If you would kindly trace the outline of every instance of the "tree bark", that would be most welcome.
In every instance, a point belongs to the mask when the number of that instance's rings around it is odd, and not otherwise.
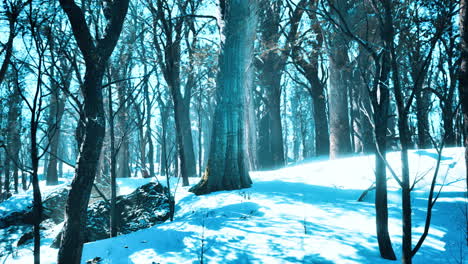
[[[250,187],[252,182],[249,175],[247,142],[245,130],[246,92],[248,94],[249,80],[247,72],[252,70],[251,60],[253,53],[253,46],[257,24],[258,0],[230,0],[221,5],[221,13],[225,22],[223,30],[225,41],[222,45],[222,51],[219,61],[220,69],[218,77],[217,98],[218,102],[216,106],[210,154],[207,168],[203,177],[199,183],[189,190],[197,195],[210,193],[215,191],[240,189]]]
[[[340,156],[351,152],[350,127],[349,123],[348,100],[348,89],[350,73],[348,69],[349,66],[348,51],[346,40],[344,35],[337,32],[330,31],[329,39],[329,71],[330,75],[329,80],[329,105],[329,115],[330,119],[329,123],[330,129],[330,158],[336,158]],[[340,0],[336,2],[336,7],[342,15],[343,19],[346,20],[348,9],[346,1]]]
[[[466,0],[460,0],[460,12],[459,16],[460,20],[459,22],[460,30],[460,39],[461,57],[460,68],[458,77],[459,85],[459,89],[460,103],[462,108],[463,116],[464,133],[465,143],[464,141],[465,149],[466,179],[467,189],[468,187],[468,21],[467,14],[468,4]],[[468,222],[467,224],[467,232],[468,230]]]
[[[107,24],[103,38],[94,41],[88,26],[83,12],[73,0],[60,0],[60,5],[69,18],[74,36],[83,55],[86,65],[85,79],[82,88],[84,100],[84,111],[82,115],[86,124],[83,130],[80,152],[65,211],[66,219],[63,229],[62,240],[58,254],[58,264],[79,264],[81,260],[84,230],[86,226],[86,214],[92,186],[97,172],[99,158],[105,134],[105,120],[102,89],[102,80],[107,62],[114,49],[120,35],[123,23],[128,10],[129,0],[115,0],[109,8]]]

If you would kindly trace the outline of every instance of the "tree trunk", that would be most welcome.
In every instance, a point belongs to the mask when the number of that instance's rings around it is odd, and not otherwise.
[[[326,106],[325,91],[324,87],[318,90],[312,94],[313,106],[313,114],[315,126],[315,144],[316,156],[329,156],[330,150],[328,123],[328,120],[326,110]]]
[[[51,97],[49,113],[48,124],[48,129],[49,151],[50,153],[46,176],[46,185],[58,185],[57,157],[59,144],[61,121],[64,109],[64,104],[60,101],[62,100],[60,97],[58,87],[56,87],[57,89],[51,93]],[[54,87],[55,85],[51,86]]]
[[[33,189],[33,214],[34,222],[33,226],[34,248],[34,264],[40,264],[40,225],[42,218],[42,199],[39,184],[38,174],[39,160],[39,156],[37,146],[37,139],[38,121],[33,116],[31,119],[30,135],[31,139],[31,152],[30,154],[32,166],[32,173],[31,178]],[[34,116],[37,114],[33,111],[32,115]],[[41,111],[39,108],[37,111]]]
[[[421,92],[417,92],[416,101],[416,113],[417,121],[418,143],[418,148],[423,149],[431,148],[432,146],[430,138],[429,115],[431,100],[431,94],[427,91],[422,91],[422,83],[420,87],[414,88],[417,89]]]
[[[402,91],[399,76],[399,71],[394,42],[395,35],[394,30],[392,13],[393,9],[393,3],[389,0],[385,0],[384,4],[385,16],[385,25],[384,38],[385,44],[390,51],[393,84],[398,114],[398,126],[401,149],[401,177],[402,199],[402,226],[403,231],[402,240],[402,263],[407,264],[412,264],[412,236],[411,201],[408,154],[408,150],[410,143],[409,136],[410,138],[408,119],[408,114],[405,106],[404,95]],[[412,104],[409,100],[406,104]]]
[[[248,170],[248,153],[245,136],[245,129],[246,93],[248,93],[249,81],[247,71],[251,70],[251,60],[253,53],[253,46],[257,24],[258,0],[231,0],[222,5],[221,13],[225,22],[223,33],[226,41],[222,45],[222,52],[220,56],[217,95],[218,104],[216,106],[210,154],[207,168],[203,177],[199,183],[189,190],[197,195],[206,194],[216,191],[246,188],[251,186],[251,181]]]
[[[468,189],[468,21],[467,14],[468,4],[466,0],[460,0],[460,37],[461,57],[461,61],[459,73],[458,77],[459,85],[459,91],[461,107],[462,107],[464,127],[464,133],[465,143],[464,141],[465,147],[466,181],[467,187]],[[467,232],[468,230],[468,222],[467,224]]]
[[[340,156],[351,152],[350,127],[349,123],[348,100],[348,89],[350,73],[348,70],[348,52],[345,40],[342,34],[332,34],[330,42],[334,43],[329,46],[329,57],[330,63],[329,71],[330,75],[329,82],[329,105],[330,129],[330,158],[336,158]],[[343,13],[347,11],[346,9]]]
[[[381,69],[377,68],[380,73],[379,77],[373,85],[379,89],[372,93],[374,105],[374,131],[376,140],[375,157],[375,165],[376,169],[375,173],[376,181],[376,195],[375,199],[376,219],[377,236],[380,253],[383,258],[392,260],[396,260],[396,257],[392,247],[388,229],[388,211],[387,188],[386,165],[385,160],[387,145],[387,132],[389,101],[389,91],[387,87],[388,83],[388,75],[390,71],[388,53],[384,53],[381,65]],[[377,92],[380,95],[377,97]]]
[[[124,19],[128,10],[129,0],[115,0],[109,8],[107,25],[103,37],[95,42],[92,37],[83,12],[73,0],[60,0],[60,4],[70,20],[74,36],[83,55],[86,65],[85,79],[82,88],[84,100],[84,111],[82,115],[86,123],[82,131],[82,143],[80,147],[80,152],[76,166],[75,176],[72,183],[65,211],[66,219],[63,229],[62,240],[58,254],[58,264],[79,264],[81,260],[84,232],[86,226],[87,208],[93,183],[97,172],[99,158],[105,134],[105,119],[102,89],[102,79],[107,62],[114,49],[120,35]]]
[[[4,188],[7,193],[10,192],[11,177],[13,173],[14,187],[16,194],[18,191],[18,173],[19,153],[21,146],[20,134],[21,126],[21,99],[18,88],[20,90],[19,81],[19,75],[15,70],[14,75],[14,84],[12,88],[13,92],[11,96],[8,101],[8,108],[9,108],[7,120],[8,120],[7,128],[6,145],[5,170],[5,175]]]
[[[189,103],[183,101],[186,101],[182,99],[180,100],[174,100],[174,106],[176,129],[176,135],[178,150],[180,161],[180,167],[183,180],[183,186],[189,186],[189,177],[196,177],[196,163],[194,151],[193,146],[193,139],[191,129]]]

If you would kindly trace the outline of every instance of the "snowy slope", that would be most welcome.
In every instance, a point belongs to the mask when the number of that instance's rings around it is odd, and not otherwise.
[[[375,222],[372,192],[366,197],[365,202],[356,201],[363,191],[373,183],[373,170],[374,158],[370,156],[360,156],[330,161],[318,160],[274,171],[250,173],[254,182],[252,188],[228,192],[220,192],[198,197],[188,192],[188,187],[177,187],[175,220],[144,230],[118,237],[86,244],[83,253],[83,263],[96,257],[103,258],[102,263],[122,264],[131,263],[145,264],[162,263],[220,263],[398,263],[384,260],[379,257],[375,232]],[[439,183],[444,183],[441,196],[435,207],[430,233],[419,253],[414,257],[414,263],[468,263],[468,250],[466,244],[466,204],[463,150],[458,148],[444,150]],[[426,178],[418,184],[412,194],[413,202],[413,245],[422,233],[424,223],[427,191],[437,156],[433,150],[411,152],[410,159],[412,175],[418,177],[427,174]],[[399,257],[401,249],[401,225],[400,194],[394,180],[389,179],[390,231],[395,252]],[[124,194],[149,181],[148,179],[119,179],[119,191]],[[50,240],[45,238],[41,252],[43,263],[54,263],[57,251],[49,248]],[[23,248],[16,257],[8,259],[6,263],[32,263],[32,253],[30,248]],[[388,156],[393,169],[398,172],[399,154],[391,152]],[[191,183],[196,183],[199,179],[191,179]],[[165,178],[160,178],[161,183],[165,183]]]
[[[127,235],[86,244],[83,253],[83,262],[96,257],[102,258],[104,263],[200,263],[203,255],[203,263],[396,263],[380,259],[378,252],[375,231],[374,208],[371,197],[366,198],[368,202],[355,202],[362,192],[373,183],[373,158],[365,156],[329,161],[312,162],[275,171],[251,173],[254,183],[253,188],[229,192],[219,192],[199,197],[187,192],[187,188],[179,187],[176,197],[177,204],[175,221]],[[439,183],[446,183],[442,195],[434,209],[434,216],[430,233],[419,253],[415,256],[414,263],[467,263],[468,253],[465,240],[466,210],[463,149],[448,149],[444,152]],[[419,183],[413,195],[414,244],[422,231],[425,215],[426,193],[436,159],[435,151],[411,152],[412,175],[428,174],[425,180]],[[399,192],[394,181],[390,179],[390,230],[395,251],[400,256],[401,218]],[[389,159],[395,171],[399,171],[398,166],[399,154],[391,153]]]

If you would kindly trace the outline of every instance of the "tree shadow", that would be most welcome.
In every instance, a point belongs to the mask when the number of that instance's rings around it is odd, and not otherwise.
[[[436,160],[438,159],[438,154],[433,152],[430,152],[426,150],[416,150],[418,151],[414,151],[414,154],[422,156],[426,156],[432,158]],[[441,161],[452,160],[453,160],[453,157],[441,156]]]

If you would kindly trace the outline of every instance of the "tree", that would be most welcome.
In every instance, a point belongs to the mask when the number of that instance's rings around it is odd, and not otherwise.
[[[258,0],[229,0],[220,2],[221,14],[224,24],[222,31],[224,38],[221,44],[221,52],[219,60],[219,71],[217,87],[217,103],[215,112],[209,161],[203,177],[199,183],[189,190],[197,195],[223,190],[230,190],[250,187],[252,182],[249,175],[247,143],[244,120],[245,114],[246,95],[249,91],[251,82],[248,77],[248,71],[252,70],[251,60],[253,52],[253,44],[256,33]]]
[[[309,48],[305,38],[300,38],[296,41],[292,51],[294,65],[298,71],[307,79],[309,85],[304,85],[312,98],[312,104],[315,129],[315,152],[317,156],[329,156],[330,152],[330,139],[329,135],[327,107],[326,92],[326,84],[327,78],[326,73],[321,65],[322,54],[321,53],[324,37],[321,27],[316,15],[317,7],[316,2],[310,0],[308,8],[308,15],[311,21],[311,27],[310,31],[313,32],[314,38],[311,45],[312,49]]]
[[[101,38],[94,39],[87,24],[83,10],[77,6],[74,0],[60,0],[60,4],[69,19],[75,39],[84,58],[86,66],[86,71],[83,84],[81,88],[84,99],[83,120],[86,124],[79,123],[77,129],[82,131],[82,137],[80,147],[80,154],[76,166],[75,176],[72,182],[65,212],[66,216],[66,221],[63,228],[62,240],[58,255],[58,264],[80,264],[83,244],[83,236],[86,223],[86,213],[92,186],[97,172],[98,163],[105,132],[105,121],[102,88],[102,81],[107,62],[117,44],[128,8],[129,0],[116,0],[112,2],[107,2],[103,11],[107,24],[103,34]]]
[[[372,82],[369,88],[369,98],[371,102],[373,112],[367,117],[372,120],[374,130],[375,154],[375,165],[376,191],[375,198],[376,220],[376,226],[377,236],[380,254],[383,258],[392,260],[396,259],[392,246],[388,230],[388,208],[386,167],[387,131],[389,112],[390,94],[388,86],[390,73],[391,69],[390,64],[390,43],[392,43],[393,25],[389,19],[390,12],[385,8],[386,13],[369,11],[373,16],[365,16],[366,24],[378,23],[379,33],[378,43],[385,46],[380,55],[372,43],[357,36],[343,18],[341,12],[333,5],[332,1],[327,1],[333,11],[337,13],[337,22],[324,8],[324,15],[330,22],[339,27],[342,32],[355,41],[367,52],[372,59],[374,71]],[[380,10],[380,6],[375,6],[374,3],[370,3],[373,7],[369,10]],[[384,0],[383,6],[389,2]]]
[[[464,127],[465,143],[465,160],[467,172],[467,178],[466,180],[468,189],[468,21],[467,14],[468,4],[466,0],[460,0],[460,12],[459,16],[460,20],[459,22],[460,28],[460,44],[461,54],[460,69],[458,77],[459,85],[459,89],[460,103],[462,108],[463,116]],[[467,229],[468,231],[468,224]]]
[[[26,1],[18,0],[12,0],[10,1],[3,1],[3,8],[5,9],[5,13],[8,21],[9,27],[9,33],[7,42],[4,49],[5,55],[4,59],[0,68],[0,85],[4,79],[13,54],[13,41],[17,34],[17,24],[19,16],[22,11],[27,5],[31,3],[31,0]]]
[[[330,158],[335,158],[341,155],[350,153],[351,149],[350,130],[348,104],[348,90],[350,75],[350,64],[348,56],[347,37],[337,29],[328,31],[329,33],[327,38],[329,63],[329,92],[328,101],[330,124]],[[341,12],[343,21],[349,20],[348,15],[348,11],[350,4],[345,0],[339,0],[334,2],[334,7]],[[332,9],[331,14],[335,13]]]
[[[196,165],[191,128],[190,115],[190,102],[194,85],[194,78],[190,71],[183,91],[181,83],[181,44],[183,37],[184,14],[189,5],[193,5],[192,1],[179,1],[177,7],[182,17],[172,17],[172,8],[168,0],[157,0],[155,7],[152,1],[148,1],[153,21],[153,41],[159,64],[165,80],[169,88],[174,107],[174,117],[176,125],[176,135],[181,172],[184,186],[189,185],[189,177],[196,176]],[[158,37],[160,29],[165,37]]]
[[[393,88],[397,107],[398,117],[398,129],[401,148],[401,181],[394,174],[394,177],[399,183],[402,190],[402,224],[403,228],[402,245],[402,263],[407,264],[412,264],[412,258],[418,250],[422,242],[418,242],[417,246],[413,250],[412,243],[412,222],[411,191],[408,152],[410,145],[410,128],[408,120],[410,108],[415,99],[421,91],[418,86],[414,86],[406,100],[400,80],[400,69],[397,57],[395,41],[396,35],[394,25],[394,14],[395,4],[389,0],[383,1],[384,16],[383,18],[388,28],[384,41],[390,53],[390,59],[392,74]],[[422,65],[420,71],[424,71],[428,64],[438,40],[445,30],[450,21],[456,6],[453,1],[442,1],[433,3],[436,11],[435,18],[432,25],[435,30],[434,36],[430,40],[428,53]],[[427,126],[423,132],[429,134],[429,129]],[[430,210],[433,207],[428,207],[428,215]],[[419,241],[424,241],[425,235]],[[430,197],[430,203],[432,203],[432,197]]]
[[[289,26],[289,30],[286,34],[285,42],[282,46],[280,39],[284,30],[281,25],[281,12],[283,4],[281,0],[272,1],[260,0],[259,31],[259,37],[260,53],[255,63],[258,73],[259,82],[262,89],[262,95],[264,103],[264,113],[260,121],[259,132],[258,160],[260,169],[269,169],[285,165],[285,158],[283,138],[283,130],[281,120],[281,99],[282,77],[292,46],[296,39],[299,25],[307,0],[300,0],[295,7],[289,6],[290,12],[290,16],[287,22]]]
[[[70,65],[65,60],[60,58],[63,54],[63,48],[60,43],[54,43],[57,41],[53,31],[53,27],[49,25],[46,27],[45,32],[49,46],[51,65],[49,74],[50,84],[50,95],[49,112],[47,122],[48,127],[47,132],[50,154],[46,168],[46,185],[58,185],[58,161],[57,156],[60,143],[60,136],[61,122],[64,112],[65,105],[64,101],[65,97],[61,91],[63,89],[67,90],[70,85],[72,70]]]

